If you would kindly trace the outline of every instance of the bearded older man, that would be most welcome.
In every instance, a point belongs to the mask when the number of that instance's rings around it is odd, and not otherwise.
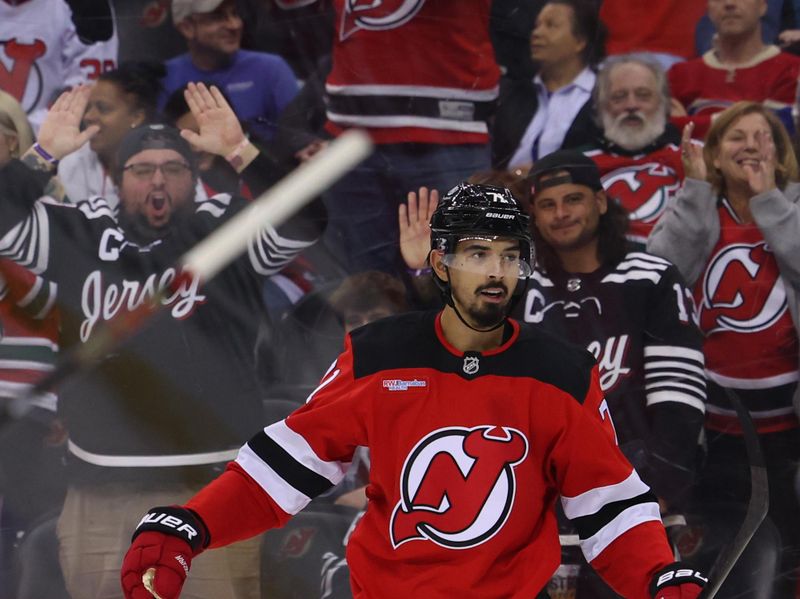
[[[679,152],[680,132],[669,121],[671,99],[666,75],[659,64],[644,56],[629,54],[608,58],[599,74],[593,92],[597,123],[603,132],[593,145],[583,149],[595,162],[600,170],[603,186],[610,196],[616,198],[629,213],[630,220],[629,239],[642,245],[658,219],[665,211],[668,201],[678,189],[684,176]]]

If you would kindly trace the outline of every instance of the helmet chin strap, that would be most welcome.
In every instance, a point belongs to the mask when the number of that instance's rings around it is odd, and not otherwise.
[[[448,266],[444,266],[446,272],[448,277],[447,285],[448,303],[453,309],[456,315],[461,322],[471,330],[481,333],[487,333],[496,330],[505,324],[508,318],[508,315],[510,311],[511,301],[507,306],[506,312],[499,322],[495,325],[485,329],[477,328],[468,323],[463,317],[456,306],[452,296],[452,288],[450,284],[450,274]]]

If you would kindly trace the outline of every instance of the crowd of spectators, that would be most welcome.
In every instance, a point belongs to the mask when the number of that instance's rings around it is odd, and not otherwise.
[[[302,405],[355,327],[410,309],[437,309],[442,300],[429,275],[429,220],[441,193],[466,180],[509,188],[531,216],[537,266],[512,316],[586,347],[595,357],[623,451],[658,498],[677,554],[708,571],[721,545],[732,540],[747,505],[750,479],[742,429],[731,402],[740,398],[755,422],[769,470],[770,513],[719,596],[800,598],[800,204],[799,161],[800,2],[793,0],[434,0],[364,3],[347,0],[164,0],[130,3],[78,0],[0,0],[0,594],[0,599],[39,597],[72,599],[119,596],[118,569],[137,517],[152,505],[180,503],[218,473],[252,431]],[[198,597],[349,596],[343,546],[366,501],[370,454],[361,451],[341,487],[315,500],[299,523],[195,561],[186,592]],[[281,227],[265,229],[242,256],[208,284],[178,279],[175,263],[187,249],[353,126],[368,131],[376,145],[373,154]],[[26,395],[32,384],[122,316],[153,300],[167,308],[138,333],[62,385]],[[577,577],[559,570],[551,590],[580,598],[615,596],[565,548]],[[155,32],[170,42],[144,49],[136,43]],[[572,530],[562,517],[565,547]]]

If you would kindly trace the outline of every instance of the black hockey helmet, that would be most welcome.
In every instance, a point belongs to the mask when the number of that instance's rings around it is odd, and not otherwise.
[[[505,237],[520,240],[520,259],[527,266],[526,270],[531,272],[533,265],[531,234],[529,227],[529,217],[507,188],[481,184],[472,184],[464,182],[459,184],[446,193],[439,203],[430,221],[432,251],[440,251],[446,254],[452,254],[460,240],[472,236]],[[521,274],[509,303],[508,312],[512,310],[527,288],[527,274]],[[449,281],[441,280],[434,271],[433,277],[447,304],[454,307]]]
[[[449,191],[440,201],[430,221],[431,231],[431,248],[446,253],[452,253],[460,239],[472,235],[484,235],[494,237],[509,237],[520,240],[521,259],[531,266],[531,234],[529,228],[530,219],[508,189],[489,185],[464,183],[460,183]]]

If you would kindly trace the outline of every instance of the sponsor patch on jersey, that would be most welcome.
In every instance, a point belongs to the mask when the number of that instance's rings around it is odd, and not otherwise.
[[[427,388],[428,384],[427,380],[415,378],[413,379],[383,379],[382,384],[383,389],[392,392],[403,391],[407,391],[411,389],[422,389]]]

